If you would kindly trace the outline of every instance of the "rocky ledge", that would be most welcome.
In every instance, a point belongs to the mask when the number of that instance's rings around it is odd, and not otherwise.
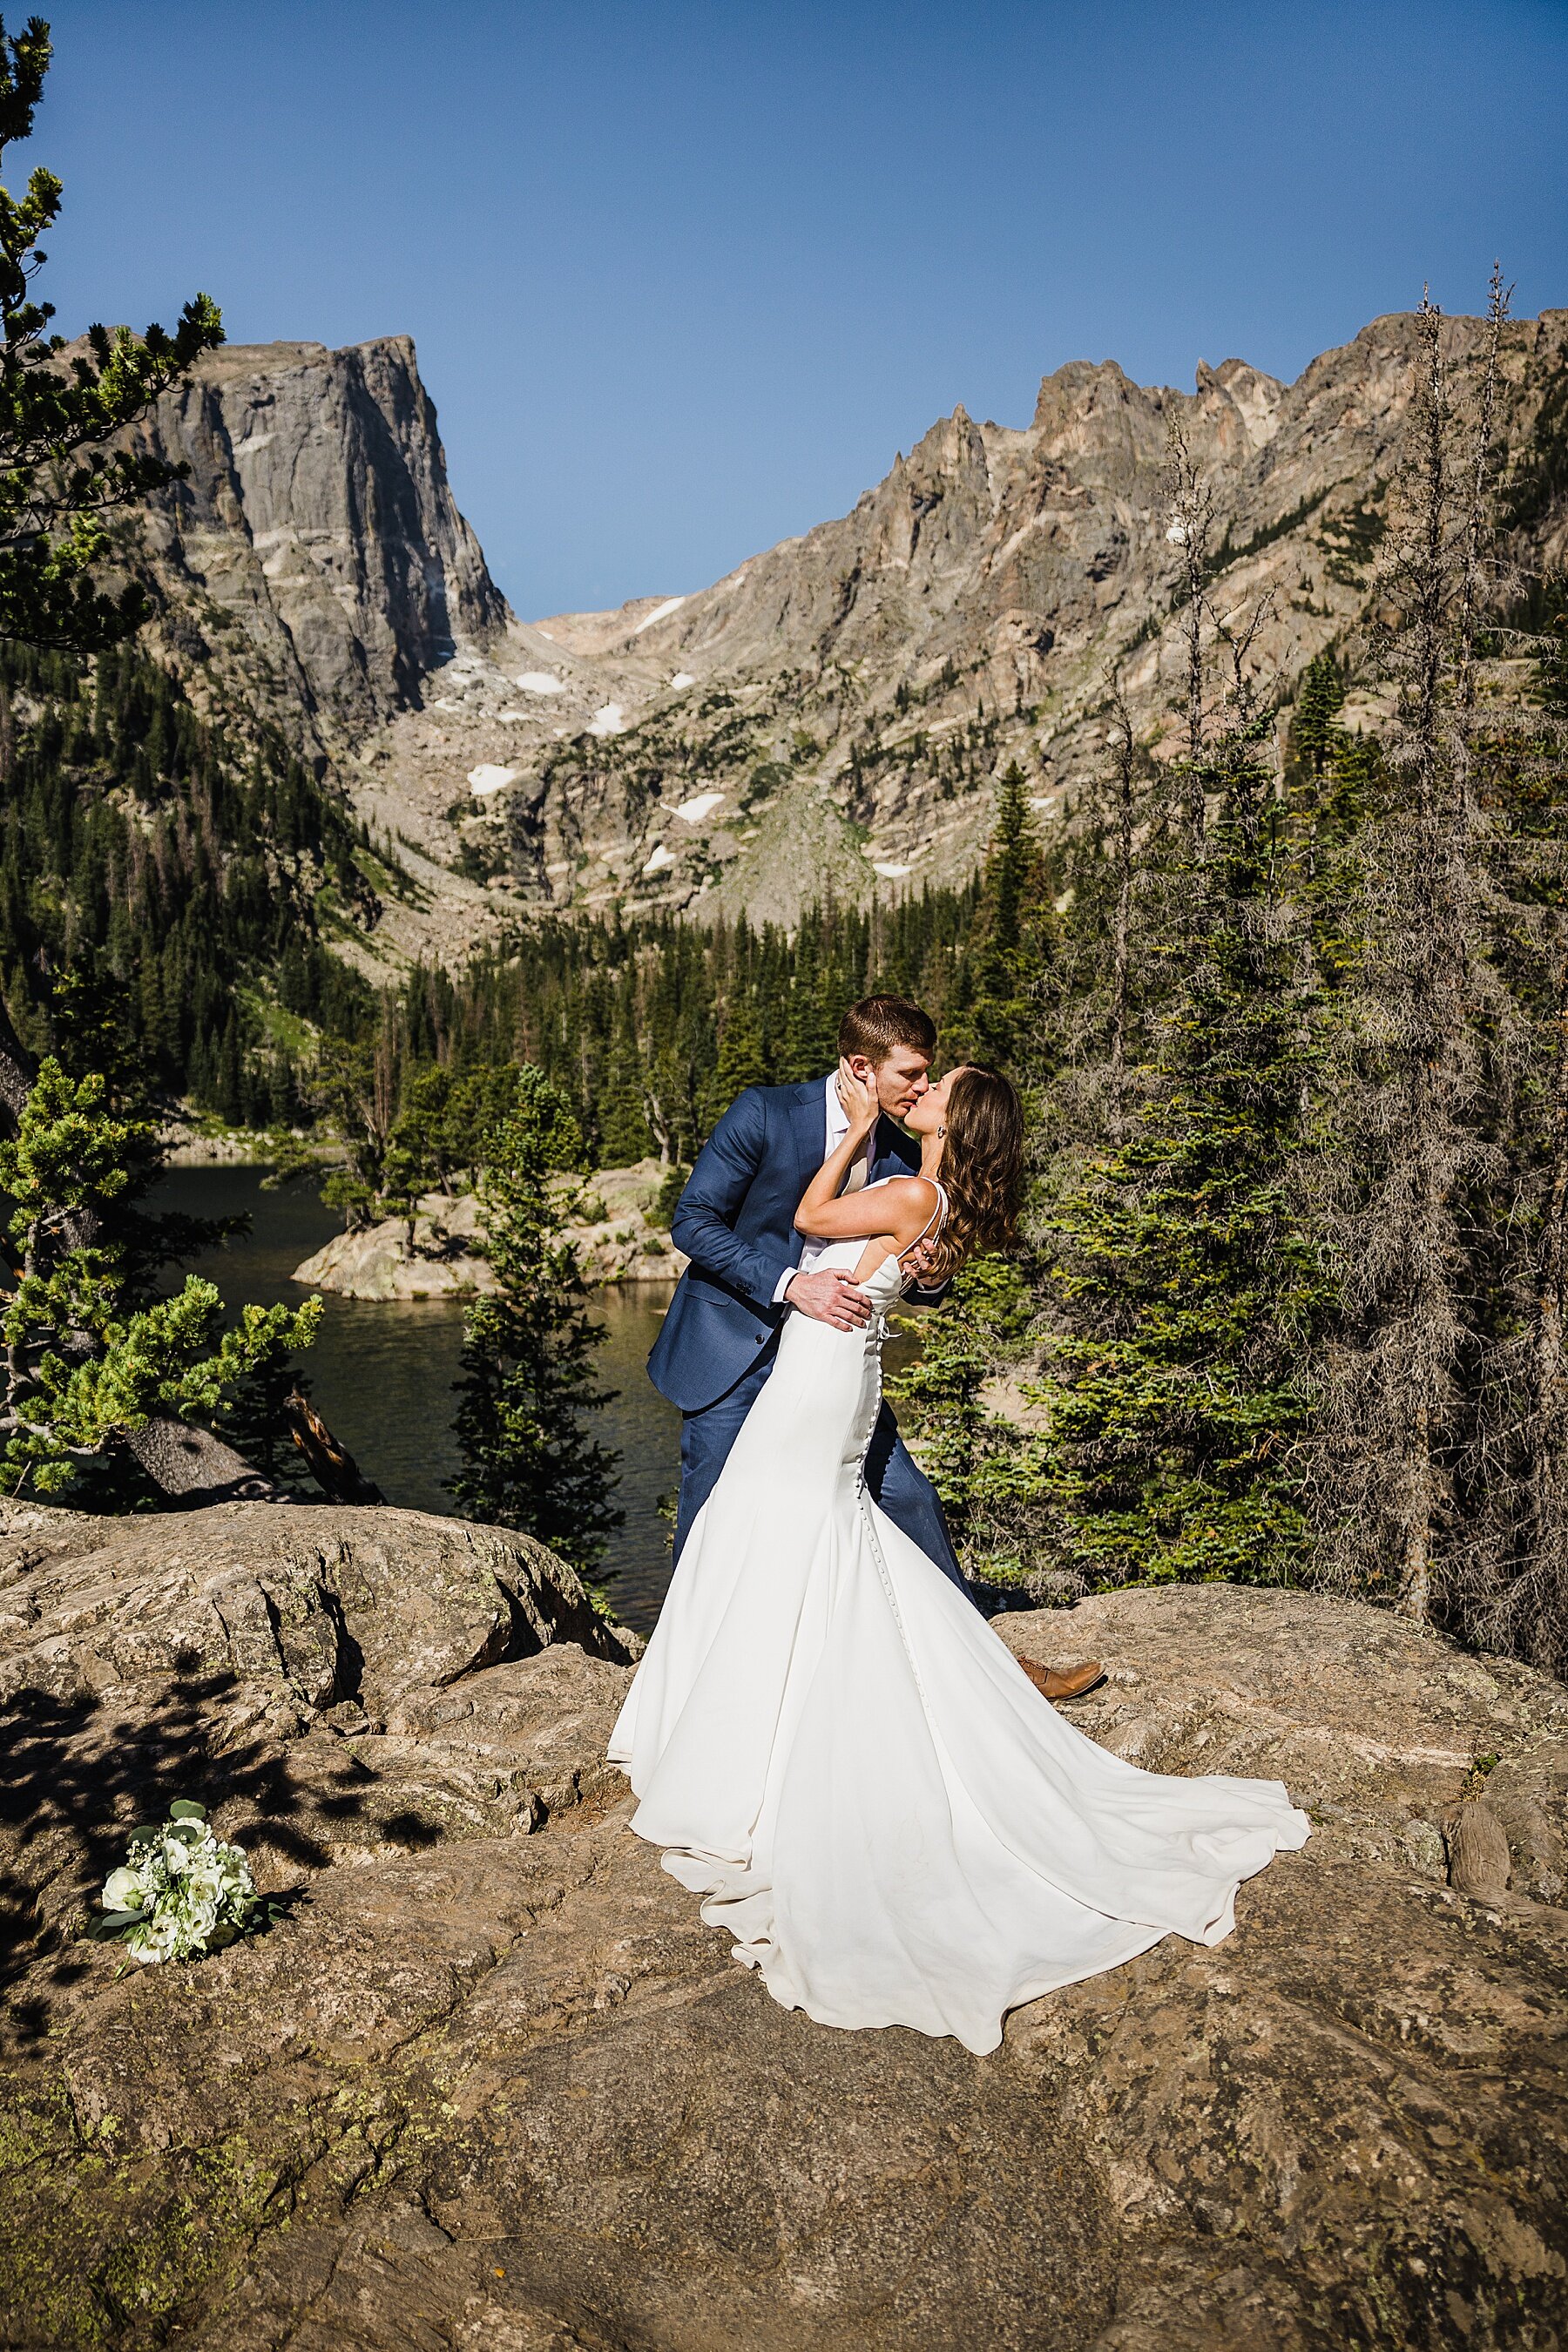
[[[310,1287],[364,1299],[383,1300],[467,1296],[493,1287],[493,1276],[482,1253],[483,1213],[477,1195],[432,1193],[417,1200],[414,1219],[395,1218],[335,1236],[297,1267],[292,1279]],[[583,1214],[560,1229],[573,1245],[585,1281],[604,1286],[675,1281],[689,1262],[651,1218],[667,1171],[652,1158],[629,1167],[599,1171],[587,1181]]]
[[[11,1510],[0,1536],[0,1649],[5,1701],[3,1885],[10,1937],[0,2153],[0,2343],[14,2347],[193,2345],[220,2352],[612,2352],[1084,2347],[1101,2352],[1559,2345],[1568,2323],[1563,2048],[1568,1691],[1519,1665],[1474,1658],[1362,1606],[1218,1585],[1126,1593],[1005,1620],[1006,1640],[1033,1656],[1105,1655],[1111,1676],[1076,1719],[1118,1751],[1164,1769],[1280,1775],[1315,1818],[1313,1840],[1242,1891],[1237,1934],[1213,1952],[1178,1944],[1017,2012],[989,2059],[903,2031],[846,2035],[779,2010],[627,1829],[625,1785],[601,1760],[634,1647],[592,1613],[572,1573],[526,1539],[405,1512],[242,1507],[118,1523]],[[129,1826],[178,1794],[203,1798],[289,1904],[277,1927],[196,1964],[138,1972],[75,1933]]]

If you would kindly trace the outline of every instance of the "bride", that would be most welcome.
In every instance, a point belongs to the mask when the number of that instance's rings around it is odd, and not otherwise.
[[[1060,1718],[964,1595],[876,1506],[861,1470],[880,1404],[880,1349],[914,1250],[924,1284],[944,1281],[968,1255],[1012,1241],[1020,1191],[1022,1121],[1016,1093],[1000,1075],[971,1066],[926,1092],[906,1118],[922,1144],[921,1171],[839,1192],[878,1117],[876,1091],[842,1065],[838,1081],[850,1129],[806,1189],[795,1222],[831,1245],[818,1265],[847,1268],[874,1304],[869,1325],[849,1331],[790,1313],[769,1377],[693,1527],[607,1749],[640,1800],[630,1826],[650,1843],[781,2003],[845,2029],[902,2023],[984,2053],[997,2046],[1009,2009],[1138,1955],[1172,1932],[1211,1946],[1231,1932],[1237,1885],[1309,1833],[1280,1782],[1149,1774],[1109,1753]]]

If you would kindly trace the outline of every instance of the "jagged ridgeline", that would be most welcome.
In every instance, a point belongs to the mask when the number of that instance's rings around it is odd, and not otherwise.
[[[1410,320],[1389,318],[1283,387],[1235,362],[1202,374],[1195,396],[1133,385],[1115,368],[1068,367],[1047,380],[1026,432],[948,420],[847,517],[760,557],[707,592],[526,625],[510,616],[452,499],[432,410],[406,341],[230,349],[209,355],[140,429],[149,449],[191,472],[160,498],[129,555],[152,583],[159,613],[145,648],[192,698],[174,734],[208,724],[223,777],[209,821],[174,821],[182,779],[146,784],[164,755],[154,734],[84,764],[68,681],[54,677],[44,723],[18,672],[18,785],[53,814],[35,819],[3,950],[34,1003],[67,936],[89,938],[100,968],[128,982],[159,1080],[208,1109],[258,1122],[311,1115],[319,1036],[390,1038],[394,1055],[535,1053],[570,1088],[596,1150],[689,1147],[724,1076],[763,1064],[785,1075],[823,1041],[816,971],[904,979],[945,1003],[944,974],[912,953],[906,934],[952,931],[995,813],[995,777],[1017,756],[1048,849],[1103,771],[1103,668],[1118,656],[1136,731],[1166,753],[1179,674],[1180,551],[1168,536],[1165,432],[1180,424],[1215,500],[1204,574],[1217,595],[1274,604],[1259,647],[1286,693],[1310,658],[1363,635],[1414,361]],[[1512,530],[1539,560],[1561,539],[1568,315],[1506,328],[1502,387]],[[120,827],[123,843],[86,913],[61,845]],[[1457,363],[1471,364],[1475,321],[1449,322]],[[237,809],[247,790],[277,811],[254,824]],[[662,1087],[631,1086],[631,1061],[666,1072]],[[354,973],[399,1000],[380,1014]],[[912,915],[889,906],[931,877]],[[702,935],[678,941],[674,918],[698,918]],[[227,726],[246,751],[218,754]]]
[[[452,498],[433,412],[407,341],[225,348],[162,397],[136,435],[156,459],[188,467],[123,541],[157,608],[143,650],[175,686],[118,656],[82,677],[17,668],[14,881],[0,951],[35,1013],[79,940],[99,973],[126,985],[135,1040],[161,1084],[207,1109],[258,1123],[334,1114],[318,1077],[323,1037],[380,1056],[380,1087],[427,1057],[537,1058],[567,1086],[597,1155],[689,1151],[731,1079],[822,1066],[829,996],[887,978],[961,1015],[967,980],[952,952],[997,808],[997,779],[1016,758],[1052,870],[1104,772],[1106,666],[1118,664],[1135,733],[1165,766],[1178,751],[1184,553],[1169,530],[1168,432],[1183,431],[1213,502],[1202,576],[1219,610],[1264,613],[1257,653],[1287,701],[1310,661],[1364,646],[1415,359],[1411,320],[1383,319],[1286,387],[1236,362],[1202,372],[1194,395],[1132,384],[1115,366],[1068,366],[1047,380],[1026,429],[946,419],[846,517],[759,556],[704,592],[524,625],[510,615]],[[1505,326],[1500,393],[1511,530],[1539,582],[1562,551],[1568,312]],[[1474,371],[1477,321],[1444,328],[1459,378]],[[138,680],[118,723],[98,718],[106,686]]]
[[[296,1118],[317,1031],[355,1034],[372,1019],[372,992],[328,942],[373,921],[377,908],[366,828],[265,729],[247,751],[199,718],[170,674],[128,646],[89,661],[10,645],[0,651],[0,669],[9,703],[5,755],[10,770],[0,814],[0,954],[6,1003],[27,1042],[42,1052],[55,1040],[58,982],[68,972],[113,1009],[119,1053],[168,1095],[187,1095],[229,1119],[258,1124]]]

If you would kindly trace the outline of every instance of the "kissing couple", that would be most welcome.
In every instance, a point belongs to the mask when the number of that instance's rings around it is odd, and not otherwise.
[[[781,2003],[845,2029],[901,2024],[991,2051],[1011,2008],[1136,1956],[1173,1932],[1212,1946],[1232,1930],[1237,1886],[1309,1833],[1281,1782],[1148,1774],[1095,1745],[1048,1703],[1083,1688],[1100,1670],[1031,1677],[979,1613],[958,1565],[935,1492],[910,1456],[882,1397],[881,1356],[890,1311],[904,1300],[933,1305],[968,1257],[1014,1243],[1022,1192],[1023,1115],[1016,1089],[996,1071],[963,1065],[930,1082],[938,1033],[918,1005],[886,994],[856,1003],[843,1016],[837,1070],[801,1087],[746,1088],[700,1151],[671,1223],[672,1240],[690,1258],[649,1359],[650,1377],[684,1416],[673,1580],[607,1748],[640,1801],[631,1822]]]

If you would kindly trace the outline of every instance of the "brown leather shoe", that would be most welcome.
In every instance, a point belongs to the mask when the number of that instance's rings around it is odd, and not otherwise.
[[[1034,1685],[1047,1699],[1056,1702],[1077,1698],[1104,1678],[1104,1669],[1100,1661],[1093,1660],[1062,1670],[1048,1667],[1021,1655],[1018,1662]]]

